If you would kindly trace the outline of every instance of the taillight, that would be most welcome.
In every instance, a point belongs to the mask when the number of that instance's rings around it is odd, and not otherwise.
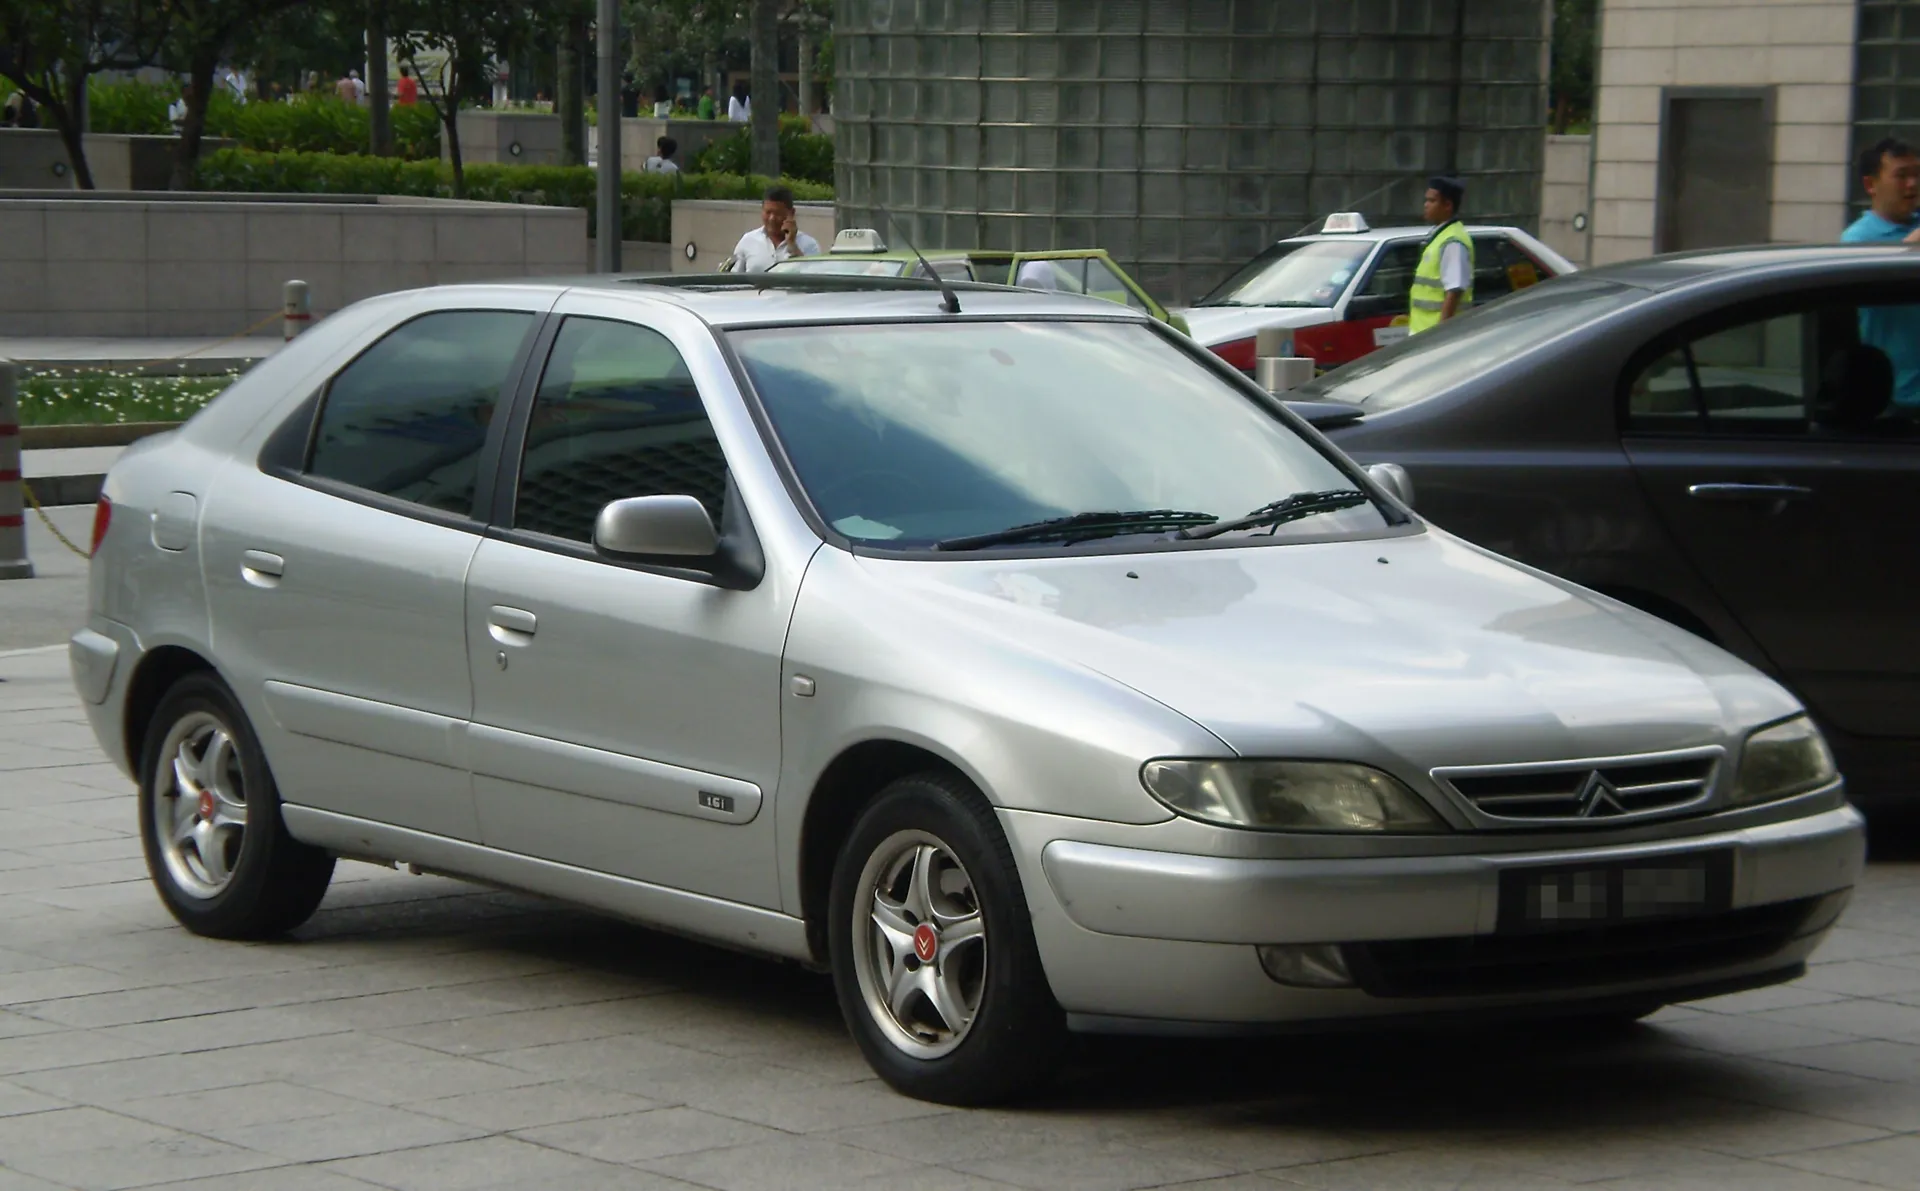
[[[1211,350],[1231,365],[1245,372],[1252,373],[1256,366],[1256,338],[1250,338],[1214,345]]]
[[[103,496],[97,500],[92,529],[90,556],[97,553],[104,540],[110,526],[112,510],[111,502]]]

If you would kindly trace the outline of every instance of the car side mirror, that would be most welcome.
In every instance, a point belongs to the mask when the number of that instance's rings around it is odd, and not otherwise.
[[[719,535],[705,506],[693,496],[676,494],[627,498],[610,502],[597,514],[592,541],[599,550],[613,555],[655,559],[711,559],[719,549]]]
[[[1408,508],[1414,507],[1414,493],[1412,480],[1404,467],[1395,463],[1374,463],[1365,468],[1369,478]]]

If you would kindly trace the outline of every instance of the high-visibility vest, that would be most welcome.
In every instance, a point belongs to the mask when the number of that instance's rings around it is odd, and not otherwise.
[[[1471,237],[1462,223],[1456,220],[1445,226],[1431,238],[1422,255],[1410,291],[1409,334],[1416,334],[1439,324],[1447,292],[1442,281],[1441,257],[1447,243],[1457,242],[1463,245],[1467,253],[1469,265],[1469,284],[1461,299],[1457,313],[1463,313],[1473,302],[1472,278],[1474,247]]]

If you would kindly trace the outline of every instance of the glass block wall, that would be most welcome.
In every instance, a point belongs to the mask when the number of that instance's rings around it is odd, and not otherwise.
[[[1920,3],[1891,0],[1860,0],[1858,15],[1853,147],[1856,154],[1883,137],[1892,136],[1911,143],[1920,143]],[[1865,200],[1849,166],[1848,197],[1854,210],[1865,208]]]
[[[1469,216],[1535,227],[1540,203],[1549,0],[838,0],[835,23],[836,175],[841,226],[873,226],[896,238],[879,213],[883,207],[924,247],[1105,247],[1165,302],[1190,301],[1267,244],[1334,210],[1362,209],[1372,221],[1417,221],[1426,175],[1451,164],[1467,179]]]

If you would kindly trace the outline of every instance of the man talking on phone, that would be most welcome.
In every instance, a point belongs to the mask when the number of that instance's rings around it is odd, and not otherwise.
[[[814,238],[798,229],[792,191],[785,186],[773,186],[764,195],[761,225],[745,234],[737,244],[726,269],[733,272],[764,272],[778,262],[803,256],[819,255],[821,248]]]

